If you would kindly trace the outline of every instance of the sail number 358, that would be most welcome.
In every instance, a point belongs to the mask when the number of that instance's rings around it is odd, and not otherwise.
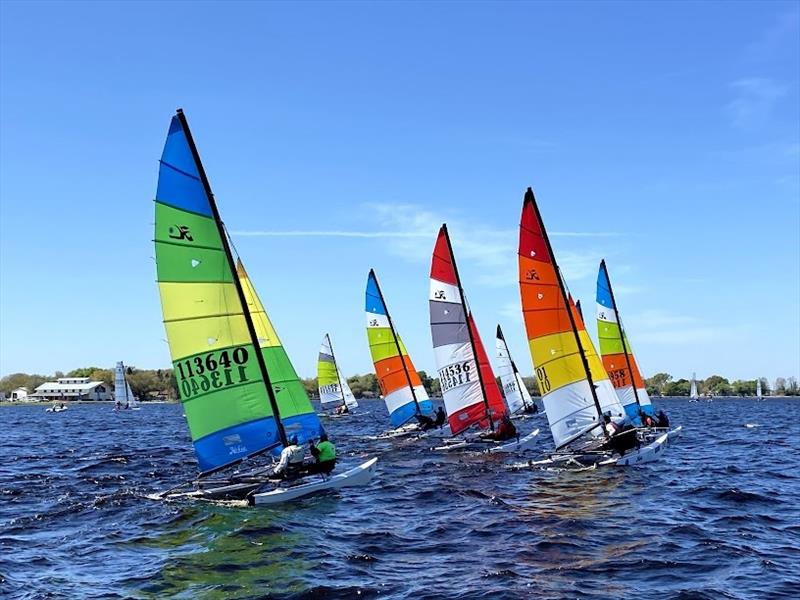
[[[248,382],[245,364],[246,365],[249,353],[245,347],[237,347],[231,352],[224,350],[217,352],[213,352],[189,358],[175,363],[181,391],[181,396],[184,400],[212,390]]]

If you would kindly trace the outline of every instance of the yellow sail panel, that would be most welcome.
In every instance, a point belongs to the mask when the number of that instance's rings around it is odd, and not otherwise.
[[[240,260],[237,264],[237,274],[240,280],[249,312],[255,327],[257,336],[261,348],[282,346],[280,340],[256,292],[254,287]]]
[[[168,341],[172,354],[176,356],[185,357],[224,348],[249,344],[251,340],[244,317],[240,314],[168,322],[164,322]]]
[[[233,283],[225,284],[204,282],[190,283],[159,282],[159,288],[164,318],[167,322],[178,319],[189,319],[225,315],[235,312],[241,312],[241,307],[236,289]]]

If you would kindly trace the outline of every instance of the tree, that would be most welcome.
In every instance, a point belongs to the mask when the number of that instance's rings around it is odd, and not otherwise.
[[[685,379],[678,379],[680,380],[667,382],[664,388],[664,396],[688,396],[690,392],[690,382]]]
[[[762,394],[766,396],[766,395],[770,395],[770,393],[771,389],[768,380],[764,377],[760,378],[760,379],[762,390]]]
[[[800,390],[798,387],[798,383],[796,378],[792,376],[792,377],[787,378],[786,386],[786,390],[785,392],[787,396],[793,396],[800,395]]]
[[[374,397],[380,395],[380,387],[376,376],[372,372],[364,375],[356,375],[348,378],[347,382],[351,389],[354,395],[358,398],[364,397],[365,395]]]
[[[717,396],[726,396],[731,394],[731,387],[727,379],[719,375],[712,375],[705,380],[704,383],[705,391]]]
[[[538,381],[536,377],[522,377],[523,384],[525,385],[529,393],[533,396],[541,396],[538,384]]]
[[[433,389],[435,380],[438,384],[438,381],[428,375],[426,371],[422,370],[417,372],[417,373],[426,392],[430,396],[432,396],[434,392]]]
[[[774,389],[776,395],[785,395],[786,391],[786,379],[782,377],[777,377],[775,383]]]
[[[317,397],[319,393],[318,386],[318,382],[317,378],[305,378],[300,380],[306,393],[309,397]]]
[[[667,395],[665,392],[665,386],[672,380],[672,376],[670,374],[661,372],[663,373],[657,373],[649,378],[645,379],[645,383],[648,393],[654,395]]]

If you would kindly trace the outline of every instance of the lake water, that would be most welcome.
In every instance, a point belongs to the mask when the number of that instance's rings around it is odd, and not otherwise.
[[[712,403],[658,400],[685,433],[659,463],[641,467],[577,473],[505,470],[504,465],[518,457],[431,454],[423,442],[368,441],[364,436],[381,432],[388,422],[381,402],[363,402],[370,414],[326,422],[343,462],[379,455],[379,473],[370,485],[273,508],[250,508],[153,501],[145,497],[193,476],[195,463],[180,405],[145,405],[140,411],[114,413],[109,405],[78,405],[61,414],[46,414],[43,406],[0,407],[0,596],[19,598],[434,598],[800,598],[800,401],[715,399]],[[552,445],[543,415],[533,421],[543,429],[538,446],[544,451]]]

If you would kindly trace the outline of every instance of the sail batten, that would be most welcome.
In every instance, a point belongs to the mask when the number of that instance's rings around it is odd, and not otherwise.
[[[525,195],[521,217],[518,254],[519,262],[519,279],[523,313],[532,360],[556,447],[560,448],[588,433],[603,433],[601,414],[608,411],[618,420],[624,411],[609,381],[604,368],[585,329],[583,321],[572,298],[568,296],[547,236],[532,190],[529,188]]]
[[[429,304],[431,332],[440,383],[451,430],[454,436],[474,425],[484,428],[490,427],[507,412],[472,315],[465,301],[450,243],[446,225],[443,225],[437,238],[431,262]]]
[[[395,328],[374,271],[370,270],[367,280],[365,299],[365,307],[367,330],[367,336],[376,376],[390,416],[390,422],[395,427],[401,426],[418,414],[428,414],[432,412],[432,403],[426,392],[404,345]]]

